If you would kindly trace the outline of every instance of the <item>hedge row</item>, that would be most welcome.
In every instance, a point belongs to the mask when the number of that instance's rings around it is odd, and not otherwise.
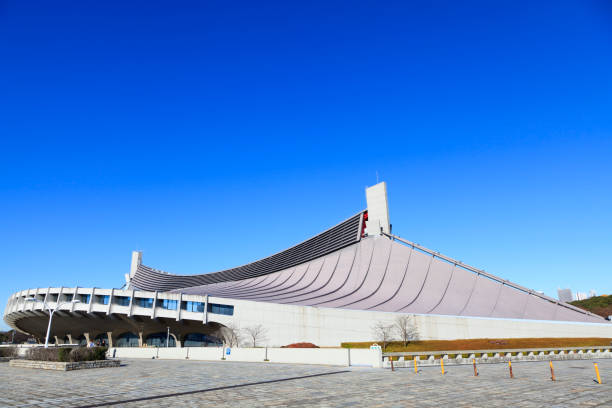
[[[94,347],[90,348],[82,347],[70,348],[66,347],[56,348],[48,348],[39,347],[29,349],[26,353],[26,359],[30,360],[43,361],[75,362],[84,361],[106,360],[107,347]]]
[[[0,357],[16,357],[17,355],[17,351],[16,347],[0,347]]]

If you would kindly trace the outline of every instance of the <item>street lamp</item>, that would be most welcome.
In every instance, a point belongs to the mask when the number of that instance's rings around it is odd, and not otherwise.
[[[54,313],[62,306],[66,304],[72,303],[73,304],[80,303],[80,300],[76,299],[70,300],[72,301],[57,302],[55,308],[53,309],[47,304],[45,300],[42,300],[44,310],[45,306],[49,312],[49,321],[45,341],[44,347],[48,349],[48,342],[51,328],[52,320]],[[33,297],[29,297],[25,299],[25,301],[36,302],[40,301]]]

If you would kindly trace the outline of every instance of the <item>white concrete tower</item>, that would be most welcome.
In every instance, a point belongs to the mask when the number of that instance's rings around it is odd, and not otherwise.
[[[131,280],[135,274],[139,265],[142,263],[142,252],[140,251],[132,251],[132,256],[130,268],[130,273],[125,275],[126,283],[128,288],[131,288]]]
[[[366,188],[366,197],[368,213],[368,220],[366,223],[367,230],[369,235],[374,235],[379,234],[382,232],[390,234],[390,227],[388,205],[386,182],[381,182],[373,186]]]

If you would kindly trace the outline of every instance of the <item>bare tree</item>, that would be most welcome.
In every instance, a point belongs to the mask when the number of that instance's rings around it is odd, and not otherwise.
[[[235,347],[239,345],[241,341],[242,337],[241,329],[239,327],[236,323],[231,323],[226,326],[220,328],[220,334],[223,339],[224,343],[230,347]]]
[[[393,328],[398,337],[403,341],[405,347],[409,342],[414,340],[418,340],[418,331],[416,326],[411,320],[409,316],[398,316],[394,323]]]
[[[260,323],[259,325],[253,326],[248,327],[245,329],[246,335],[252,347],[257,347],[257,342],[265,341],[265,338],[267,331]]]
[[[393,324],[386,324],[383,322],[379,321],[372,327],[372,331],[375,337],[379,341],[383,344],[383,350],[386,349],[387,343],[393,339]]]

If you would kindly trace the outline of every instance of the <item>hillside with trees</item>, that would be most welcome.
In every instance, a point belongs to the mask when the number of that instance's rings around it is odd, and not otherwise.
[[[601,296],[597,296],[582,300],[580,300],[569,302],[573,305],[601,316],[605,318],[612,315],[612,296],[608,295],[603,295]]]

